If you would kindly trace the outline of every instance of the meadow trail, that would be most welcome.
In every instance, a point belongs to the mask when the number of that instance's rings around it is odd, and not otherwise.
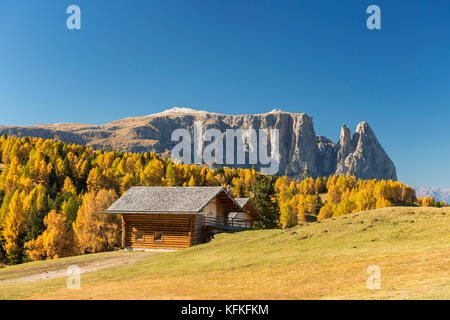
[[[0,286],[5,285],[27,283],[40,281],[60,278],[69,276],[67,269],[71,266],[76,266],[80,268],[80,273],[82,274],[94,272],[103,269],[130,265],[142,260],[156,253],[135,252],[124,254],[108,256],[98,255],[84,256],[88,258],[83,260],[81,255],[80,259],[61,259],[53,264],[44,264],[41,266],[37,266],[31,265],[22,269],[18,273],[16,268],[10,268],[2,269],[1,276],[7,279],[0,279]]]

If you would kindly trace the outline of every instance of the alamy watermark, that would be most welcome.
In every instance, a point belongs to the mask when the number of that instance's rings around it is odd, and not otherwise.
[[[66,25],[69,30],[81,30],[81,8],[77,5],[71,5],[66,8],[66,13],[71,15],[66,19]],[[366,25],[369,30],[381,30],[381,8],[377,5],[371,5],[366,8],[366,13],[371,15],[366,19]]]
[[[66,25],[69,30],[73,30],[75,29],[80,30],[81,28],[81,10],[79,6],[77,5],[71,5],[67,7],[66,12],[66,13],[71,15],[66,19]]]
[[[379,6],[375,5],[371,5],[367,8],[366,13],[368,14],[372,14],[367,18],[366,23],[366,25],[369,30],[375,30],[373,29],[380,30],[381,28],[381,10]]]
[[[198,164],[221,165],[225,164],[232,165],[259,165],[262,173],[272,175],[277,173],[279,169],[280,158],[279,149],[279,129],[259,129],[258,132],[254,129],[226,129],[224,133],[217,129],[213,128],[206,129],[203,133],[203,125],[202,121],[195,121],[193,128],[193,138],[187,129],[180,128],[173,131],[171,137],[171,141],[180,142],[171,149],[171,158],[189,164],[193,163]],[[248,162],[245,156],[248,155]],[[210,142],[206,146],[205,142]]]
[[[367,268],[366,273],[370,275],[369,276],[366,282],[367,288],[370,290],[377,290],[381,289],[381,271],[379,266],[377,265],[372,265]]]
[[[77,290],[81,289],[81,270],[79,266],[75,265],[72,265],[68,267],[66,272],[68,276],[66,283],[67,288],[73,290],[73,289]]]

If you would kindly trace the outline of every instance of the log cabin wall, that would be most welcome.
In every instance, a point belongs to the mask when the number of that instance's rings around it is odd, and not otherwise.
[[[196,214],[193,220],[194,224],[194,235],[192,238],[192,245],[200,244],[205,242],[205,234],[203,230],[203,215],[201,214]]]
[[[123,223],[122,227],[123,247],[128,248],[159,249],[182,249],[201,242],[203,237],[202,230],[202,215],[184,214],[122,214]]]
[[[224,222],[228,219],[228,213],[230,212],[227,212],[225,207],[224,206],[223,202],[218,199],[216,201],[216,205],[217,215],[221,221],[225,221]]]
[[[245,210],[247,214],[251,214],[249,215],[250,223],[250,227],[253,227],[254,223],[254,222],[260,220],[257,218],[259,215],[259,214],[253,206],[249,203],[247,203],[243,208],[244,212]]]
[[[126,246],[126,220],[124,219],[124,215],[121,215],[121,227],[122,225],[121,240],[122,248],[125,248]]]
[[[216,198],[211,201],[205,206],[201,212],[205,217],[212,218],[217,218],[219,222],[220,221],[224,222],[227,221],[229,212],[230,212],[230,209],[225,206],[223,200]]]
[[[253,225],[253,217],[250,213],[246,212],[239,212],[238,214],[234,216],[234,218],[236,221],[241,220],[247,220],[248,222],[248,227],[252,227]]]
[[[202,209],[202,212],[205,217],[212,218],[216,218],[217,216],[217,208],[216,201],[215,199],[211,201]]]

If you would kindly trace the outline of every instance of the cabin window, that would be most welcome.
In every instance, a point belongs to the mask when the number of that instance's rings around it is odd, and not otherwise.
[[[142,231],[137,231],[135,234],[135,240],[138,241],[144,241],[144,232]]]
[[[162,241],[162,232],[154,232],[154,241]]]

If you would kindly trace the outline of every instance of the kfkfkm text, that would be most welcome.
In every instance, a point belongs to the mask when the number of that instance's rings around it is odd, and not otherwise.
[[[225,305],[224,309],[219,307],[211,306],[196,306],[189,304],[188,306],[182,307],[181,312],[182,315],[205,315],[211,318],[216,314],[239,315],[269,315],[269,305],[253,305],[247,304],[241,305],[237,304],[229,305]]]

